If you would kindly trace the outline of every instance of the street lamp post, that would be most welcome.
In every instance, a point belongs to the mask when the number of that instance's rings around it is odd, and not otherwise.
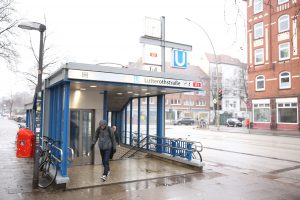
[[[35,22],[23,22],[18,25],[19,29],[20,28],[28,30],[35,30],[40,32],[40,40],[39,55],[38,76],[38,80],[37,85],[35,91],[36,104],[36,108],[40,107],[41,105],[41,96],[42,82],[43,62],[43,51],[44,47],[43,36],[45,29],[46,31],[46,26],[42,24]],[[37,188],[38,188],[39,160],[39,148],[38,150],[39,145],[40,125],[40,118],[41,120],[40,113],[41,115],[40,110],[36,109],[36,127],[34,128],[35,136],[36,136],[35,145],[34,165],[33,172],[33,180],[32,187],[36,189]]]
[[[218,66],[218,62],[214,46],[210,37],[204,28],[199,24],[195,22],[188,18],[184,18],[188,21],[194,24],[198,27],[204,32],[208,39],[212,48],[214,54],[216,65],[216,72],[217,76],[216,91],[217,89],[216,94],[217,105],[216,114],[216,123],[217,129],[218,131],[220,127],[219,118],[219,79]]]

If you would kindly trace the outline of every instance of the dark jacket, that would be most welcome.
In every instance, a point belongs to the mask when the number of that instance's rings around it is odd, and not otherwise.
[[[115,134],[115,139],[117,144],[120,145],[120,135],[117,130],[116,132],[115,130],[114,136]]]
[[[95,133],[95,138],[94,136],[92,144],[95,144],[97,141],[98,139],[98,145],[101,150],[105,150],[113,148],[114,149],[116,149],[116,143],[115,138],[110,127],[108,126],[106,126],[105,129],[102,130],[100,127],[98,127]]]

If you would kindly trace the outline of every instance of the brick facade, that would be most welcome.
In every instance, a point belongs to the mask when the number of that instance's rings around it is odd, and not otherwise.
[[[262,0],[262,11],[254,13],[255,8],[254,4],[260,1],[247,0],[247,17],[248,25],[247,29],[248,47],[248,85],[249,99],[252,103],[253,119],[253,128],[292,130],[298,130],[300,117],[299,113],[300,87],[299,40],[300,29],[299,25],[300,19],[299,15],[300,7],[300,0],[294,0],[283,1],[273,0]],[[270,119],[265,122],[259,122],[260,111],[256,113],[254,110],[259,108],[265,106],[269,108]],[[256,79],[259,75],[264,77],[264,89],[258,92]],[[256,57],[259,61],[259,56],[255,56],[255,50],[263,49],[263,61],[259,64],[255,61]],[[261,37],[253,37],[259,35],[256,28],[261,21],[263,25],[263,33]],[[289,46],[286,51],[279,51],[279,45],[285,45]],[[289,78],[284,80],[280,75],[284,72],[289,73]],[[253,100],[262,101],[268,100],[269,102],[263,104],[258,102],[254,107]],[[279,87],[285,85],[287,79],[290,85],[284,88]],[[287,22],[279,23],[286,16]],[[288,115],[290,111],[295,112],[295,115]],[[279,25],[283,31],[280,32]],[[281,109],[282,114],[278,113]],[[284,29],[286,24],[288,28]],[[283,107],[287,108],[284,111]]]

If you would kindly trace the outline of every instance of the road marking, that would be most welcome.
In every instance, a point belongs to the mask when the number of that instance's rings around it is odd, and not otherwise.
[[[234,153],[239,154],[247,155],[252,156],[265,158],[277,160],[291,162],[300,164],[300,162],[298,161],[291,160],[285,159],[281,159],[279,158],[266,156],[253,154],[249,153],[246,153],[234,151],[221,149],[208,147],[203,147],[203,149],[207,149],[219,151]]]
[[[268,173],[273,174],[278,174],[284,172],[291,171],[292,170],[299,169],[300,167],[300,165],[296,165],[296,166],[285,168],[277,170],[271,171]]]

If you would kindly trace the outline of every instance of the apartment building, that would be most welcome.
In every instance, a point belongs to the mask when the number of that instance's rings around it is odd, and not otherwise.
[[[216,57],[212,54],[206,53],[206,58],[209,64],[210,88],[210,99],[211,121],[212,123],[215,115],[214,108],[213,99],[216,99],[217,93],[217,76],[219,77],[219,81],[218,86],[219,90],[222,90],[222,100],[219,101],[220,107],[221,120],[221,124],[225,124],[226,120],[225,118],[229,116],[237,118],[246,118],[247,116],[246,104],[247,98],[247,65],[239,60],[228,55],[216,55]],[[218,76],[216,67],[218,64]],[[224,119],[221,117],[224,113]]]
[[[299,39],[299,24],[300,0],[247,0],[247,27],[248,49],[248,77],[249,99],[249,107],[252,111],[252,116],[253,128],[266,129],[299,130],[299,109],[300,87]]]

